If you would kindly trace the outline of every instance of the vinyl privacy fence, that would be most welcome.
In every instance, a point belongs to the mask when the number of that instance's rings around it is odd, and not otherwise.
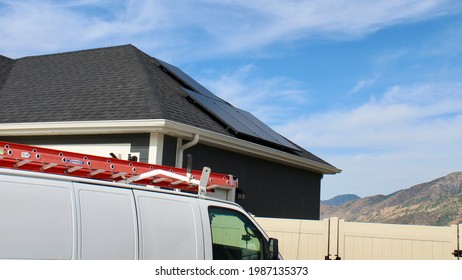
[[[385,224],[346,222],[342,219],[334,218],[325,219],[321,221],[265,218],[256,218],[258,222],[270,236],[278,239],[281,253],[285,259],[300,260],[400,260],[453,260],[462,259],[461,253],[462,225],[456,225],[445,227]]]

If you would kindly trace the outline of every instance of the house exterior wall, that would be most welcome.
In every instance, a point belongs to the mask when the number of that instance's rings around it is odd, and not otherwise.
[[[312,172],[265,160],[236,153],[200,144],[187,149],[184,153],[184,162],[186,162],[187,153],[193,155],[193,169],[200,169],[204,166],[210,167],[213,172],[231,174],[238,177],[239,182],[239,186],[236,197],[236,202],[241,205],[248,211],[255,215],[262,217],[307,219],[319,219],[320,195],[320,182],[323,175]],[[163,155],[167,157],[165,150]]]
[[[177,140],[177,138],[175,137],[165,135],[164,138],[163,154],[162,161],[162,165],[173,166],[175,166],[176,160]],[[187,156],[187,151],[186,154]]]

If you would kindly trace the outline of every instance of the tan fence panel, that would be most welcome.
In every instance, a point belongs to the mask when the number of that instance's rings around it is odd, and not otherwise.
[[[340,219],[339,226],[339,255],[342,260],[452,260],[456,259],[452,254],[457,247],[457,226],[445,227],[402,225],[346,222]]]
[[[327,219],[321,221],[303,220],[301,224],[300,237],[300,244],[298,258],[296,259],[307,260],[324,260],[328,253],[329,239],[329,220]]]
[[[307,260],[323,260],[328,253],[328,231],[329,221],[328,219],[321,221],[303,220],[285,219],[263,218],[255,218],[260,225],[270,236],[278,239],[281,253],[285,259],[290,260],[302,259]]]
[[[270,236],[279,239],[281,253],[285,259],[314,260],[332,259],[353,260],[455,260],[454,252],[462,249],[462,225],[445,227],[385,224],[346,222],[337,218],[325,219],[321,221],[265,218],[256,218],[257,221]]]

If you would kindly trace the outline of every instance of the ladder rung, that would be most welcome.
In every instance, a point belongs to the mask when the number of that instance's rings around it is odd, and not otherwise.
[[[16,167],[20,167],[29,163],[33,161],[31,160],[23,160],[21,161],[16,163],[15,165]]]
[[[101,173],[105,172],[107,170],[102,169],[98,169],[93,171],[87,174],[90,176],[94,176]]]
[[[121,172],[111,175],[111,179],[116,179],[121,177],[124,178],[124,176],[128,173],[122,172]]]
[[[167,180],[169,179],[165,178],[160,177],[160,178],[153,179],[152,181],[154,184],[162,182]]]
[[[176,180],[178,181],[174,181],[170,183],[170,185],[175,186],[179,185],[180,184],[184,183],[184,181],[182,180]]]
[[[78,170],[82,169],[84,167],[79,166],[75,166],[73,167],[72,167],[68,169],[67,168],[67,173],[69,173],[69,174]]]
[[[46,171],[46,170],[54,167],[58,165],[58,163],[51,163],[47,164],[42,167],[41,168],[42,171]]]

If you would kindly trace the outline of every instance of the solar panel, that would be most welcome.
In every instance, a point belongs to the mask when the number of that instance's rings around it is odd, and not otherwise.
[[[210,113],[227,125],[236,133],[243,133],[247,135],[252,136],[256,138],[260,138],[258,134],[256,133],[249,127],[244,123],[238,119],[238,112],[230,106],[224,103],[208,97],[196,92],[187,89],[183,89],[191,98],[205,109]]]
[[[225,124],[235,133],[258,139],[295,150],[300,151],[300,149],[285,138],[280,135],[247,111],[234,107],[211,92],[178,68],[161,60],[158,60],[162,67],[195,91],[183,88],[186,94],[202,107]]]
[[[259,139],[295,150],[300,150],[299,148],[273,130],[250,113],[246,111],[232,106],[227,103],[215,100],[196,92],[186,89],[183,90],[196,102],[213,115],[229,126],[229,128],[237,134],[242,134]]]
[[[250,113],[244,110],[240,109],[237,108],[237,109],[241,115],[254,125],[254,128],[258,128],[258,132],[261,137],[268,140],[273,139],[272,143],[273,142],[279,143],[281,145],[290,148],[294,150],[300,151],[300,149],[288,140],[272,129],[253,115]],[[266,134],[269,138],[264,137]]]
[[[188,75],[178,68],[170,64],[165,62],[158,59],[157,59],[162,66],[169,72],[182,81],[187,85],[197,91],[210,98],[223,102],[223,100],[218,97]]]

